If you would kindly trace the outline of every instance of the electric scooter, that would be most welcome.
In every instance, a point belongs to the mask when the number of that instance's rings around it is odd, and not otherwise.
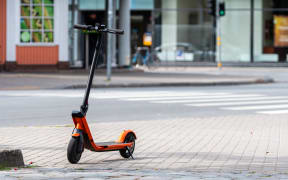
[[[131,130],[124,130],[119,137],[118,141],[107,142],[103,142],[95,143],[86,120],[86,114],[88,110],[88,101],[91,87],[93,80],[95,68],[97,67],[98,60],[100,53],[102,47],[103,33],[109,33],[122,35],[124,32],[123,30],[115,29],[109,29],[104,25],[98,25],[94,26],[88,25],[74,25],[74,28],[81,30],[89,31],[93,31],[97,33],[98,37],[97,36],[96,46],[91,67],[87,86],[83,102],[80,108],[80,111],[72,111],[72,117],[75,127],[72,133],[72,136],[68,145],[67,152],[67,157],[69,162],[73,164],[78,163],[85,148],[89,150],[97,152],[114,151],[119,151],[121,156],[124,158],[130,158],[134,159],[132,155],[134,151],[135,147],[136,134]]]

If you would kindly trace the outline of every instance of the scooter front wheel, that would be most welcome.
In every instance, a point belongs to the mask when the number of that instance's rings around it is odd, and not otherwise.
[[[73,164],[79,163],[77,162],[80,160],[82,153],[84,149],[83,142],[83,137],[81,136],[77,137],[72,137],[70,140],[69,145],[68,143],[67,153],[67,157],[69,162]]]
[[[125,138],[124,143],[131,143],[131,142],[133,143],[131,147],[127,147],[124,149],[118,150],[120,151],[120,155],[124,158],[130,158],[128,157],[132,156],[133,153],[135,148],[135,140],[136,138],[133,133],[128,133]]]

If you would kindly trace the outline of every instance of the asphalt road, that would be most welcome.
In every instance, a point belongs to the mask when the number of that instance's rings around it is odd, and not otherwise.
[[[285,81],[280,83],[256,85],[223,86],[201,87],[182,87],[136,88],[95,89],[92,89],[89,104],[89,109],[87,115],[88,122],[134,121],[141,120],[150,120],[195,117],[212,117],[230,115],[232,114],[238,116],[250,114],[286,114],[288,110],[288,85]],[[82,102],[82,98],[84,93],[84,89],[76,90],[46,90],[12,91],[0,91],[0,104],[1,114],[0,118],[1,126],[31,126],[54,125],[72,124],[71,114],[72,110],[78,110]]]

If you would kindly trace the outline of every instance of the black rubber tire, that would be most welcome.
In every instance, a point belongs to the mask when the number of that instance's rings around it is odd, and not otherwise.
[[[80,143],[82,137],[81,136],[77,138],[73,137],[70,140],[69,145],[68,143],[67,153],[67,157],[69,162],[73,164],[79,163],[77,162],[80,160],[82,153],[84,149],[84,147],[79,147]],[[83,146],[83,142],[82,145]],[[82,150],[79,150],[80,149]]]
[[[130,154],[129,152],[127,149],[123,149],[119,150],[120,154],[123,158],[128,158],[132,155],[131,154],[133,154],[135,147],[136,143],[135,145],[135,140],[136,138],[133,133],[128,133],[125,138],[124,143],[128,143],[133,142],[133,144],[131,148],[127,147],[128,148],[130,149]]]

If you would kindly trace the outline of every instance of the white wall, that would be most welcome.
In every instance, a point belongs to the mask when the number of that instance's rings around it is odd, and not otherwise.
[[[16,48],[17,40],[19,39],[20,33],[19,28],[20,30],[20,17],[19,19],[20,13],[20,9],[16,7],[20,7],[20,1],[18,0],[7,0],[7,37],[6,41],[7,48],[6,50],[7,58],[6,58],[8,62],[15,62],[16,60]]]
[[[261,57],[263,54],[263,33],[264,29],[263,22],[263,13],[265,13],[265,11],[254,11],[254,60],[257,61],[262,60],[257,58],[257,57]],[[260,1],[255,1],[255,8],[261,8],[263,7],[262,0]]]
[[[162,11],[162,36],[161,38],[162,44],[176,44],[177,42],[177,11]],[[162,0],[162,8],[174,9],[177,8],[177,0]]]
[[[235,61],[250,62],[250,1],[248,0],[238,1],[240,0],[225,0],[226,9],[233,8],[244,8],[248,11],[226,10],[226,15],[220,18],[221,32],[221,38],[222,52],[221,61]],[[262,16],[262,12],[254,12],[254,55],[262,54],[262,37],[263,33]],[[262,8],[262,0],[258,0],[254,2],[254,8]]]
[[[55,27],[55,39],[54,43],[59,45],[59,61],[64,62],[68,61],[69,56],[68,55],[68,48],[69,29],[68,20],[69,12],[68,5],[69,7],[68,0],[54,0],[55,9],[54,13]]]
[[[245,61],[250,62],[250,56],[249,58],[250,52],[250,13],[249,9],[246,11],[232,11],[226,10],[226,15],[220,18],[221,35],[222,55],[220,59],[223,61]],[[250,1],[244,0],[245,1],[233,0],[228,0],[230,1],[225,1],[226,9],[230,8],[250,8]]]

